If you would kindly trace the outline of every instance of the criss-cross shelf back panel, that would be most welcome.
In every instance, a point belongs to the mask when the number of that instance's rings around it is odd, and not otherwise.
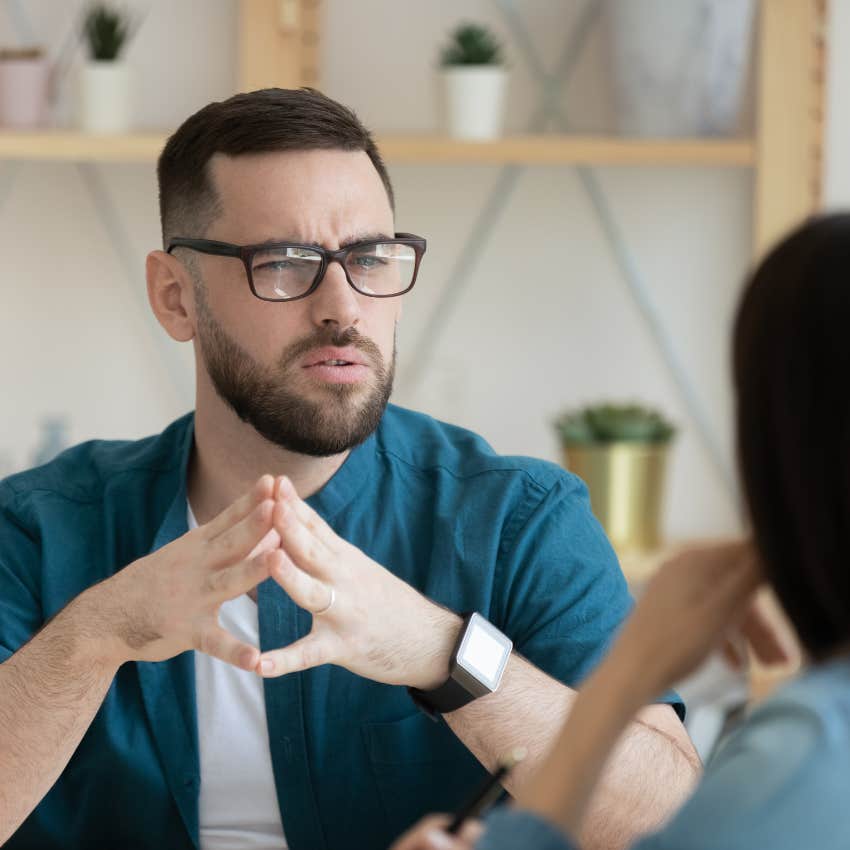
[[[498,218],[511,199],[522,169],[547,164],[574,167],[633,305],[646,326],[694,424],[700,442],[734,499],[733,475],[714,429],[648,290],[627,238],[595,173],[596,165],[745,167],[755,169],[753,204],[753,254],[761,254],[780,234],[816,210],[820,200],[822,161],[826,0],[761,0],[759,5],[756,72],[756,131],[750,139],[641,139],[571,134],[569,120],[557,97],[598,19],[601,3],[587,0],[553,73],[543,67],[524,21],[510,0],[493,0],[511,30],[517,49],[540,86],[539,106],[525,133],[489,142],[465,142],[438,136],[379,136],[379,143],[388,162],[429,164],[460,163],[501,164],[502,170],[479,215],[471,221],[469,238],[419,341],[411,373],[403,376],[410,387],[418,385],[468,282],[470,259],[488,243]],[[318,84],[321,0],[238,0],[239,90],[275,85],[289,87]],[[6,160],[0,195],[1,202],[14,178],[14,161],[50,160],[76,163],[93,193],[99,215],[112,233],[113,248],[131,256],[96,165],[105,162],[149,162],[157,159],[168,133],[134,133],[115,136],[87,134],[65,130],[18,132],[0,130],[0,160]]]
[[[815,210],[819,201],[823,134],[825,0],[761,0],[759,17],[756,133],[753,139],[720,140],[716,139],[657,140],[573,135],[565,133],[532,134],[485,142],[463,142],[438,136],[391,136],[380,139],[387,161],[402,163],[470,163],[596,165],[678,165],[747,166],[756,168],[754,203],[754,253],[758,253],[789,226]],[[239,0],[239,89],[246,90],[271,85],[290,87],[319,84],[320,0]],[[84,162],[153,162],[161,149],[168,132],[99,136],[64,130],[14,131],[0,129],[0,159]]]
[[[468,282],[471,258],[483,251],[525,168],[555,164],[574,168],[616,264],[625,290],[648,330],[690,416],[697,437],[734,499],[734,476],[715,430],[654,302],[623,231],[593,166],[695,166],[755,168],[753,203],[753,255],[761,254],[780,234],[816,210],[820,200],[822,162],[826,0],[761,0],[759,6],[756,67],[756,130],[752,139],[646,139],[571,134],[568,117],[557,97],[598,20],[601,3],[585,0],[577,25],[566,36],[564,49],[553,73],[543,67],[530,34],[511,0],[493,0],[506,22],[522,58],[540,85],[539,105],[525,133],[487,142],[465,142],[438,136],[415,135],[378,137],[387,162],[424,164],[473,163],[502,165],[501,173],[477,217],[470,222],[469,237],[418,342],[410,373],[402,376],[409,387],[419,384]],[[238,0],[239,89],[247,90],[274,85],[289,87],[318,84],[322,0]],[[161,150],[168,133],[144,132],[113,136],[62,130],[16,132],[0,130],[0,160],[6,160],[0,195],[1,202],[14,178],[14,161],[51,160],[75,163],[85,177],[99,214],[112,234],[113,249],[131,257],[130,246],[96,165],[107,162],[152,162]]]
[[[617,137],[552,133],[543,135],[517,135],[490,142],[468,142],[435,135],[379,135],[378,142],[385,160],[399,164],[449,164],[453,163],[543,165],[660,165],[755,166],[757,148],[752,140],[680,139],[632,139]],[[106,162],[152,162],[158,157],[168,133],[144,132],[121,135],[93,135],[67,130],[43,130],[39,131],[0,131],[0,159]]]

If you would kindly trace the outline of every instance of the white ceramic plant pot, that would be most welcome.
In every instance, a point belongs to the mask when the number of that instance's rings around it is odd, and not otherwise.
[[[605,0],[619,130],[626,135],[649,136],[733,136],[739,128],[740,115],[748,68],[755,8],[753,0]]]
[[[116,61],[93,61],[86,64],[81,70],[79,81],[79,97],[78,126],[85,131],[95,133],[119,133],[129,131],[132,106],[132,80],[129,67],[124,63]]]
[[[0,124],[7,127],[22,128],[42,126],[47,122],[49,67],[47,60],[42,57],[29,58],[3,59],[0,63]]]
[[[507,69],[497,66],[461,66],[442,69],[446,132],[454,138],[474,140],[486,140],[498,138],[502,132],[507,75]]]

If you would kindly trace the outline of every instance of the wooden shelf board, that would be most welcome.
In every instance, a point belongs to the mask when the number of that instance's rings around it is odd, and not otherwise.
[[[439,136],[387,135],[378,138],[378,144],[386,160],[391,163],[526,164],[673,165],[752,166],[755,160],[754,144],[750,140],[670,139],[661,140],[557,135],[508,137],[491,142],[466,142]],[[0,159],[74,161],[150,162],[156,159],[168,136],[163,132],[143,132],[124,135],[96,135],[64,130],[27,131],[2,130],[0,134]]]
[[[751,140],[677,139],[636,139],[611,136],[546,135],[540,136],[511,136],[492,142],[468,142],[442,137],[387,135],[378,140],[385,158],[392,162],[559,164],[684,165],[690,164],[750,166],[755,163],[755,149]]]
[[[141,132],[124,135],[92,134],[64,130],[20,131],[2,130],[0,134],[0,158],[24,160],[145,162],[155,161],[165,142],[167,134],[154,132]]]

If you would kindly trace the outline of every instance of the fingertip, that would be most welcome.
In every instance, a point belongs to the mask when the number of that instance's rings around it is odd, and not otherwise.
[[[456,841],[446,833],[439,829],[434,828],[427,831],[424,836],[428,846],[434,850],[452,850],[456,845]]]
[[[286,476],[279,475],[274,477],[273,498],[277,499],[280,498],[280,491],[281,483]]]
[[[278,496],[282,499],[289,499],[297,496],[294,486],[291,481],[287,476],[280,476],[278,480]]]
[[[466,822],[462,828],[460,834],[460,838],[464,841],[473,844],[477,843],[484,833],[484,825],[480,820],[474,819]]]
[[[260,676],[265,677],[273,676],[275,672],[275,663],[269,658],[265,658],[261,657],[256,664],[256,670]]]
[[[271,497],[273,495],[274,479],[271,474],[266,473],[261,476],[256,483],[255,488],[255,492],[260,500]]]

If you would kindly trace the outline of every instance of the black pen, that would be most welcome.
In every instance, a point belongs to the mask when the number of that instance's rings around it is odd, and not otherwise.
[[[466,820],[480,815],[484,809],[496,801],[502,792],[501,782],[515,765],[524,759],[526,752],[525,748],[520,747],[515,749],[500,762],[495,772],[488,777],[472,798],[457,811],[446,831],[450,834],[457,834]]]

